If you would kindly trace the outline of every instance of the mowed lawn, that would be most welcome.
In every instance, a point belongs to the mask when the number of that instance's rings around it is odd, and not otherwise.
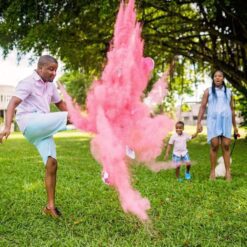
[[[57,187],[57,205],[63,213],[63,217],[57,220],[44,216],[41,211],[45,205],[46,197],[43,180],[44,176],[44,168],[36,149],[23,138],[21,134],[15,132],[0,148],[0,246],[160,246],[247,246],[247,141],[243,139],[237,141],[233,157],[232,171],[233,181],[228,183],[223,179],[218,179],[214,182],[209,181],[209,147],[203,134],[193,140],[188,145],[191,158],[193,162],[191,182],[186,181],[178,183],[173,170],[154,173],[141,166],[133,166],[133,186],[139,190],[141,194],[149,199],[152,207],[149,212],[151,223],[143,225],[136,217],[124,213],[121,208],[116,191],[102,183],[101,176],[101,168],[90,154],[90,137],[80,132],[71,131],[61,133],[56,135],[57,152],[59,165]]]

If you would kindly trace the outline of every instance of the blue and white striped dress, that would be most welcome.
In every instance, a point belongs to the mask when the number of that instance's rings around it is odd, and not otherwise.
[[[232,113],[230,105],[231,97],[231,93],[230,89],[226,88],[226,94],[223,86],[220,90],[220,88],[215,88],[216,94],[216,95],[213,94],[212,89],[210,86],[209,91],[208,105],[207,120],[207,140],[209,144],[211,140],[211,139],[218,136],[223,136],[227,138],[231,138],[232,122]]]

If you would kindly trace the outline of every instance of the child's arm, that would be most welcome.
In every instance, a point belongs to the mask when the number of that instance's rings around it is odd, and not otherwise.
[[[196,132],[197,133],[192,134],[191,139],[195,139],[193,138],[197,137],[198,133],[198,129]]]
[[[169,158],[169,154],[172,147],[172,144],[168,144],[165,156],[165,160],[167,160]]]

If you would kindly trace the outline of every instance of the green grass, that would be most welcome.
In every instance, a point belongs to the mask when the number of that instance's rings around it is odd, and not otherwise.
[[[189,143],[189,150],[191,158],[194,162],[192,169],[192,181],[180,183],[176,181],[174,171],[162,171],[158,173],[154,173],[141,166],[133,167],[133,186],[139,190],[143,196],[148,197],[152,206],[149,212],[152,224],[144,225],[134,216],[124,214],[119,203],[117,193],[111,188],[102,183],[100,175],[101,171],[100,167],[92,157],[89,150],[90,137],[77,132],[66,132],[56,135],[57,150],[59,163],[57,193],[57,203],[64,216],[59,220],[54,220],[46,216],[42,215],[41,211],[46,202],[46,195],[43,182],[44,172],[43,164],[35,148],[31,145],[18,133],[13,134],[9,140],[0,146],[0,246],[203,246],[247,246],[247,198],[246,178],[247,142],[243,139],[238,140],[233,156],[232,173],[233,181],[229,183],[222,179],[212,182],[208,181],[209,173],[209,147],[204,136],[200,136]]]

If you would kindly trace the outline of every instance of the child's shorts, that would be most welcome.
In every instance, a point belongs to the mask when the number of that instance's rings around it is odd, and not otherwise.
[[[66,130],[67,118],[68,112],[54,112],[52,113],[35,113],[30,117],[30,121],[24,131],[23,135],[27,138],[29,142],[36,146],[40,154],[45,166],[48,158],[50,156],[56,159],[56,147],[55,143],[53,139],[53,135],[62,130]]]
[[[190,163],[190,158],[188,152],[186,155],[182,156],[178,156],[174,154],[173,153],[172,160],[175,164],[177,166],[179,166],[183,163]]]

